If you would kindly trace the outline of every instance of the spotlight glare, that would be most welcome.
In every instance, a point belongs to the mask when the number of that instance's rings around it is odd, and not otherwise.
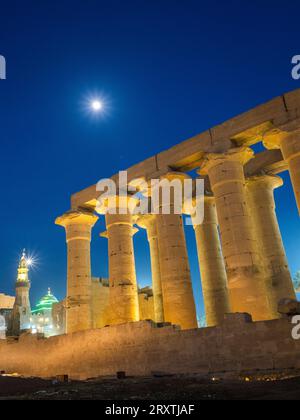
[[[31,267],[34,263],[34,260],[33,259],[29,257],[30,258],[27,258],[26,262],[27,266]]]
[[[26,258],[26,266],[29,268],[34,270],[39,264],[39,260],[37,256],[33,254],[28,254]]]

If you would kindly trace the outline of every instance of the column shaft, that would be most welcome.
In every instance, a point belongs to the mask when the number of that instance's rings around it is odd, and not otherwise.
[[[157,226],[161,273],[165,321],[178,325],[185,329],[197,328],[197,318],[191,280],[189,263],[188,258],[182,218],[181,216],[172,214],[168,215],[159,214],[157,217]]]
[[[253,227],[255,230],[259,248],[267,275],[266,278],[266,286],[271,307],[275,318],[279,317],[278,310],[278,302],[284,298],[296,299],[295,293],[282,239],[275,210],[274,189],[283,185],[282,179],[275,176],[257,176],[247,180],[247,185],[249,204],[251,208],[251,214],[253,221]]]
[[[112,323],[117,324],[139,321],[139,313],[138,292],[136,276],[133,240],[133,236],[135,232],[131,215],[118,215],[106,214],[107,235],[108,239],[109,261],[110,295],[111,319]]]
[[[56,220],[56,224],[64,226],[66,230],[67,248],[67,298],[66,327],[67,333],[72,333],[93,328],[92,327],[91,292],[91,262],[90,253],[91,231],[92,227],[99,218],[91,214],[79,212],[70,212],[61,217]]]
[[[184,181],[189,178],[187,175],[177,172],[168,172],[160,178],[160,184],[151,188],[151,206],[156,216],[156,221],[159,257],[165,321],[179,326],[183,329],[188,329],[197,328],[197,320],[195,304],[193,293],[189,263],[182,217],[183,207],[183,191]]]
[[[147,230],[147,234],[149,245],[151,262],[152,280],[153,297],[154,305],[154,310],[155,322],[160,323],[164,322],[164,312],[162,290],[161,275],[161,271],[159,255],[158,239],[156,221],[156,215],[146,215],[141,217],[138,221],[138,225]]]
[[[223,254],[225,258],[231,307],[233,312],[246,312],[252,315],[254,320],[264,320],[273,318],[269,307],[264,282],[264,273],[258,252],[256,240],[252,227],[250,214],[247,204],[243,164],[253,156],[253,152],[248,149],[235,149],[225,154],[208,156],[205,166],[201,169],[200,173],[208,173],[215,199],[222,241]]]
[[[204,222],[198,226],[194,224],[197,246],[202,285],[203,294],[206,316],[207,326],[210,327],[220,325],[223,321],[225,313],[230,313],[230,307],[226,273],[224,260],[221,248],[215,203],[213,197],[205,197],[204,208]]]

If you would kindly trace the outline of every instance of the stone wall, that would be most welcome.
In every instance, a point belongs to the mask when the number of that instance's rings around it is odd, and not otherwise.
[[[58,331],[60,335],[65,334],[66,330],[66,308],[65,310],[66,304],[66,299],[63,300],[63,301],[56,303],[53,304],[52,309],[52,318],[54,327],[57,333]]]
[[[103,328],[111,323],[109,295],[110,291],[109,284],[109,280],[101,278],[92,278],[92,314],[93,328]],[[154,320],[154,306],[152,289],[147,286],[146,288],[139,290],[139,314],[140,320]]]
[[[173,326],[158,327],[151,322],[145,321],[109,327],[45,339],[36,336],[24,335],[18,341],[0,341],[0,369],[10,373],[17,373],[27,376],[50,377],[69,373],[70,377],[83,379],[100,376],[115,375],[117,371],[124,371],[129,375],[141,376],[159,372],[174,374],[237,372],[245,371],[300,368],[300,341],[293,340],[291,336],[292,325],[289,319],[252,323],[247,314],[227,315],[222,327],[188,330],[182,331]]]
[[[109,293],[108,280],[100,278],[92,278],[92,316],[93,328],[102,328],[109,324]]]
[[[155,319],[154,312],[154,302],[153,295],[150,295],[141,291],[139,293],[139,306],[140,320],[153,320]]]
[[[15,301],[15,297],[10,296],[3,294],[0,293],[0,309],[12,309],[14,305]]]

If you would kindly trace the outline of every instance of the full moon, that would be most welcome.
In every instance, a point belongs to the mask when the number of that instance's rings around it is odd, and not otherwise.
[[[93,111],[97,112],[101,111],[103,107],[103,103],[101,101],[97,100],[93,100],[91,103],[91,107]]]

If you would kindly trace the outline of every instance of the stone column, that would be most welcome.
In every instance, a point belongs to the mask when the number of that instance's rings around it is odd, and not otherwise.
[[[110,294],[110,316],[112,324],[120,324],[130,322],[135,322],[139,321],[139,314],[138,291],[136,275],[133,239],[134,234],[138,231],[133,226],[133,219],[131,214],[120,214],[124,209],[124,205],[125,201],[117,199],[117,214],[110,214],[111,209],[107,208],[106,216],[106,223],[107,231],[102,236],[108,238],[109,270]]]
[[[207,326],[211,327],[219,325],[223,322],[225,314],[231,312],[230,307],[225,266],[219,235],[216,209],[214,197],[210,196],[205,196],[204,203],[204,220],[202,224],[198,224],[192,219],[196,238],[203,293],[205,307]]]
[[[253,224],[258,242],[259,251],[262,255],[265,269],[267,274],[266,281],[266,285],[271,307],[275,317],[279,317],[278,310],[278,302],[284,298],[296,299],[295,293],[285,251],[275,210],[276,208],[274,197],[274,189],[283,186],[283,181],[280,177],[264,175],[250,178],[247,181],[247,187],[249,203],[251,210],[251,215],[254,223]]]
[[[91,232],[92,228],[98,219],[98,217],[89,212],[79,211],[71,211],[56,219],[56,224],[64,227],[66,231],[67,251],[67,298],[66,327],[67,333],[72,333],[92,328],[91,288],[91,263],[90,252]]]
[[[264,143],[265,147],[269,149],[279,148],[282,152],[284,158],[288,165],[290,175],[295,195],[298,208],[300,215],[300,130],[293,132],[281,132],[276,135],[265,136]]]
[[[137,224],[142,228],[146,229],[149,244],[151,261],[152,279],[152,283],[154,306],[154,310],[155,322],[160,323],[164,322],[164,317],[163,298],[162,294],[161,273],[158,244],[158,238],[156,222],[156,215],[145,215],[138,218]]]
[[[268,303],[264,280],[264,272],[258,251],[255,234],[252,228],[250,212],[247,204],[244,171],[244,164],[253,157],[254,153],[249,148],[235,148],[224,154],[208,154],[199,174],[208,174],[215,199],[218,218],[221,234],[223,254],[225,259],[231,308],[233,312],[245,312],[251,314],[255,321],[271,319],[272,315]]]
[[[165,322],[170,322],[173,324],[180,325],[182,329],[188,329],[197,328],[197,319],[190,272],[182,215],[174,214],[174,197],[172,193],[170,195],[170,214],[163,214],[164,203],[160,200],[159,205],[157,202],[155,210],[157,226],[159,253],[163,298]],[[163,178],[171,182],[177,179],[183,180],[180,175],[174,174],[168,174]]]

